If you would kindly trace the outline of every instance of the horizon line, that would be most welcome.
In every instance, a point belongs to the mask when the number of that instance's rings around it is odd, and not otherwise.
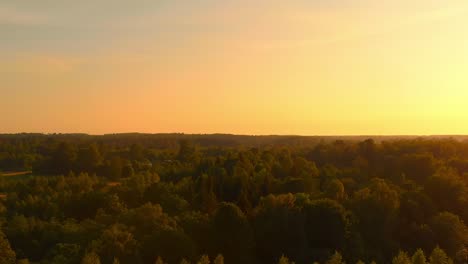
[[[97,136],[120,135],[132,135],[130,134],[139,135],[176,135],[199,136],[221,135],[232,136],[266,137],[270,137],[274,136],[279,137],[468,137],[468,134],[317,134],[313,135],[299,134],[246,134],[224,133],[215,132],[213,133],[197,133],[175,132],[132,132],[98,133],[65,132],[24,132],[6,133],[0,132],[0,135],[44,135],[48,136],[53,135],[76,135]]]

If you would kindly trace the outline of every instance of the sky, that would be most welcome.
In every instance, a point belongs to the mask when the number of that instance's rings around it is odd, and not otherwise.
[[[0,0],[0,133],[38,132],[47,133],[85,133],[96,134],[134,132],[151,133],[206,133],[316,135],[407,135],[468,134],[468,0],[458,0],[191,0]]]

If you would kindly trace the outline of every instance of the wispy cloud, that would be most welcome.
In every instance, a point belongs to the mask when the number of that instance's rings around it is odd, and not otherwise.
[[[384,16],[381,12],[382,6],[368,6],[365,8],[356,8],[352,10],[332,9],[326,11],[322,10],[319,12],[310,12],[310,10],[296,10],[289,15],[290,22],[297,25],[300,24],[305,28],[311,29],[309,34],[301,34],[301,36],[308,36],[307,38],[293,42],[288,42],[289,47],[305,47],[325,45],[329,45],[335,43],[342,43],[371,38],[379,36],[395,34],[399,32],[414,30],[416,32],[420,31],[422,27],[427,27],[438,23],[442,24],[448,22],[453,24],[456,19],[464,17],[468,14],[468,3],[458,1],[455,3],[447,4],[439,3],[436,6],[423,8],[401,8],[400,4],[396,5],[386,6],[388,10]]]

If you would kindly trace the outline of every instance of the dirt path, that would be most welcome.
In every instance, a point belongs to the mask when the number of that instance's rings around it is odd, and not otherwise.
[[[1,176],[16,176],[27,175],[32,173],[32,171],[23,171],[19,172],[8,172],[0,173]]]

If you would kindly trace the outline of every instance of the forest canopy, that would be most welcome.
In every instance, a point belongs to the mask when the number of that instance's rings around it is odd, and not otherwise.
[[[453,263],[466,264],[468,260],[468,144],[467,138],[365,137],[327,137],[148,134],[122,134],[95,136],[80,134],[18,134],[0,136],[0,263],[101,263],[105,264],[126,263],[248,263],[270,264],[277,263],[414,263]]]

